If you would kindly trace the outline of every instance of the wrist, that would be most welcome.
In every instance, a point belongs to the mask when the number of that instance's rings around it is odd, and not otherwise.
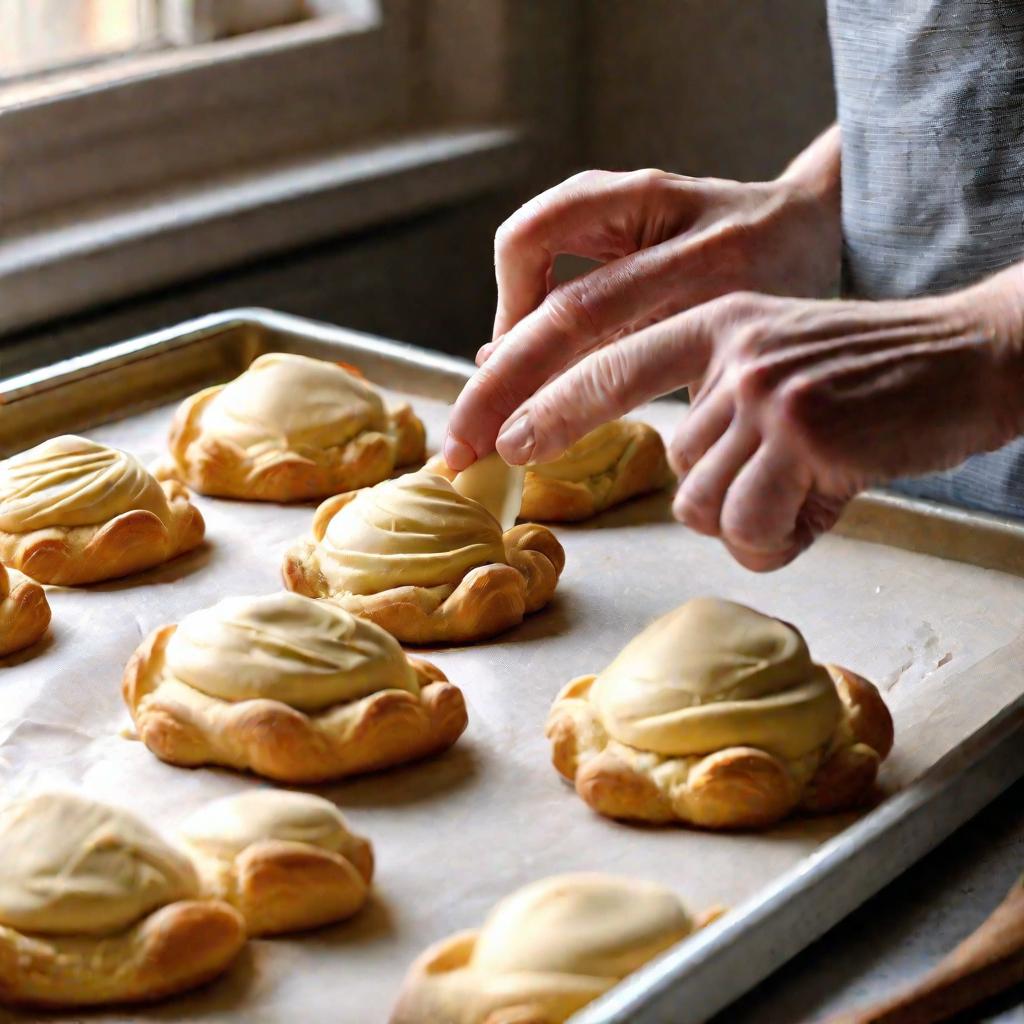
[[[967,318],[972,330],[980,330],[988,348],[993,375],[993,399],[991,408],[1008,440],[1024,432],[1024,264],[1017,264],[981,282],[948,297],[960,315]]]
[[[839,223],[841,215],[841,156],[839,128],[834,124],[793,160],[776,180],[779,185],[797,191],[820,206],[824,214]]]

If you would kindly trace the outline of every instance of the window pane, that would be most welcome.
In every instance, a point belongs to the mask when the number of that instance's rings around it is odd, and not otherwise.
[[[0,78],[7,78],[96,60],[152,46],[157,40],[156,0],[0,0]]]

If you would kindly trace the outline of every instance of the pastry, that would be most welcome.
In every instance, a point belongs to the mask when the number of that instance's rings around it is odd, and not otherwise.
[[[202,516],[190,502],[188,493],[178,482],[159,483],[133,455],[81,437],[69,435],[54,438],[0,463],[0,559],[42,583],[75,585],[122,577],[162,563],[200,545],[205,531]]]
[[[319,507],[314,518],[313,537],[296,545],[287,553],[282,571],[287,588],[315,598],[331,597],[348,610],[381,625],[401,641],[416,644],[481,640],[518,624],[526,614],[539,610],[551,599],[564,563],[564,550],[547,528],[533,524],[518,525],[503,533],[500,523],[481,504],[458,493],[449,481],[436,474],[421,470],[358,492],[334,496]]]
[[[70,794],[45,794],[13,803],[0,812],[0,1003],[64,1007],[155,1000],[193,987],[222,973],[246,941],[242,915],[226,903],[202,898],[197,873],[189,859],[129,813]]]
[[[568,874],[534,882],[496,904],[481,929],[461,932],[430,947],[410,968],[391,1018],[391,1024],[560,1024],[638,968],[687,936],[698,926],[672,891],[653,883],[600,874]]]
[[[124,671],[123,692],[140,738],[160,759],[180,766],[221,765],[290,783],[319,781],[384,768],[442,751],[452,745],[468,724],[463,693],[429,662],[407,657],[393,638],[371,622],[356,618],[331,601],[320,602],[285,592],[261,597],[230,598],[187,616],[178,626],[165,626],[152,632],[137,649]]]
[[[230,903],[243,915],[249,935],[269,935],[311,928],[350,917],[360,910],[368,899],[373,871],[373,849],[367,840],[350,832],[340,811],[328,800],[306,793],[261,789],[214,801],[191,815],[180,828],[183,841],[197,868],[207,895]]]
[[[602,673],[579,678],[562,689],[546,723],[555,766],[592,808],[608,817],[660,823],[676,821],[709,828],[765,827],[796,811],[831,812],[857,805],[872,789],[879,765],[892,748],[892,717],[874,686],[846,668],[814,664],[802,635],[792,626],[732,602],[700,597],[663,616],[634,638]]]
[[[175,414],[169,440],[170,458],[159,465],[157,475],[178,479],[203,494],[243,499],[285,502],[312,500],[377,483],[391,475],[396,468],[423,461],[425,429],[406,403],[388,411],[380,394],[353,368],[296,354],[270,353],[256,358],[245,372],[227,384],[207,388],[185,400]]]
[[[585,435],[554,461],[528,466],[526,473],[520,514],[523,519],[544,522],[567,522],[584,520],[634,497],[667,487],[675,479],[668,465],[663,441],[657,431],[647,424],[632,420],[618,419],[606,423]],[[438,454],[428,461],[427,468],[451,479],[455,476]]]
[[[50,608],[43,587],[13,569],[8,569],[0,562],[0,656],[5,656],[33,645],[45,634],[51,618]]]

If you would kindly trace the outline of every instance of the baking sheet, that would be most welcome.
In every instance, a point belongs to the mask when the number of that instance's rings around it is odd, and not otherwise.
[[[606,514],[584,526],[555,528],[567,550],[567,567],[553,605],[491,644],[429,653],[466,695],[471,725],[459,743],[441,758],[314,790],[340,803],[356,829],[373,839],[378,861],[374,902],[355,920],[302,936],[255,941],[230,973],[200,992],[151,1008],[89,1016],[101,1020],[383,1022],[408,963],[431,941],[479,922],[496,899],[530,880],[568,870],[597,869],[657,879],[678,889],[695,910],[713,903],[734,905],[762,890],[852,820],[850,815],[792,822],[760,835],[715,835],[676,829],[640,829],[595,817],[551,769],[542,725],[553,695],[568,678],[601,668],[650,619],[694,595],[711,593],[739,600],[800,624],[817,658],[845,664],[881,684],[897,722],[897,746],[882,776],[887,789],[905,786],[1021,695],[1021,674],[971,670],[1024,644],[1024,581],[1011,575],[838,536],[826,537],[794,565],[770,576],[754,576],[732,563],[714,541],[686,533],[671,521],[667,496],[654,496]],[[159,763],[143,746],[120,735],[129,722],[118,692],[121,667],[147,631],[227,595],[274,591],[283,550],[310,525],[311,506],[258,505],[198,497],[208,528],[204,549],[138,577],[81,590],[49,588],[55,625],[42,647],[0,665],[0,780],[5,798],[58,786],[130,807],[168,832],[199,803],[261,783],[216,769],[183,770]],[[85,432],[151,460],[161,452],[173,405]],[[435,449],[446,414],[443,401],[415,398]],[[659,402],[641,414],[667,434],[683,411],[679,405]],[[369,374],[383,384],[381,364]]]

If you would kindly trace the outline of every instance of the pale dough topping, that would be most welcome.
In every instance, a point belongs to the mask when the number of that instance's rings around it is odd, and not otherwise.
[[[12,533],[22,533],[49,527],[72,527],[102,524],[130,510],[146,510],[155,514],[166,524],[170,517],[168,502],[161,486],[133,455],[72,434],[54,438],[0,463],[0,529]]]
[[[796,759],[829,742],[840,716],[840,698],[826,669],[812,661],[804,639],[794,627],[735,603],[709,598],[694,599],[662,617],[633,639],[597,678],[589,695],[611,737],[637,748],[669,756],[702,755],[733,746],[751,746]]]
[[[257,357],[245,372],[222,388],[203,410],[201,422],[203,431],[213,436],[228,439],[255,454],[270,449],[324,448],[344,445],[365,430],[386,431],[388,423],[384,402],[372,385],[337,364],[296,354],[270,353]]]
[[[204,806],[187,818],[181,827],[181,834],[187,843],[206,855],[228,862],[254,843],[266,840],[277,840],[304,843],[347,856],[361,841],[353,836],[342,813],[329,800],[310,794],[270,789],[260,789],[217,800]]]
[[[526,467],[507,465],[496,452],[492,452],[455,476],[452,482],[453,488],[462,495],[478,502],[498,521],[503,531],[510,529],[519,515],[522,505]]]
[[[581,482],[601,475],[609,471],[619,462],[633,438],[632,423],[619,419],[601,425],[577,441],[558,458],[550,462],[530,465],[529,469],[534,475],[574,482]]]
[[[0,924],[26,932],[69,935],[109,935],[128,927],[152,911],[177,900],[197,898],[200,889],[192,862],[131,814],[72,794],[44,794],[15,803],[0,811]]]
[[[507,562],[501,525],[482,505],[459,494],[446,478],[422,470],[363,490],[331,519],[319,548],[321,568],[334,591],[366,595],[406,585],[426,587],[458,584],[470,569],[487,564]]]
[[[193,612],[181,621],[166,648],[166,667],[172,676],[204,694],[230,701],[264,698],[278,700],[302,711],[315,711],[343,702],[354,701],[387,688],[419,693],[416,675],[396,640],[382,628],[352,615],[330,602],[321,602],[293,593],[284,592],[265,596],[226,598],[209,608]]]
[[[668,889],[654,883],[598,874],[571,874],[545,879],[527,886],[496,904],[480,931],[471,960],[472,968],[497,973],[520,972],[553,972],[619,980],[692,932],[694,924],[678,897]]]

